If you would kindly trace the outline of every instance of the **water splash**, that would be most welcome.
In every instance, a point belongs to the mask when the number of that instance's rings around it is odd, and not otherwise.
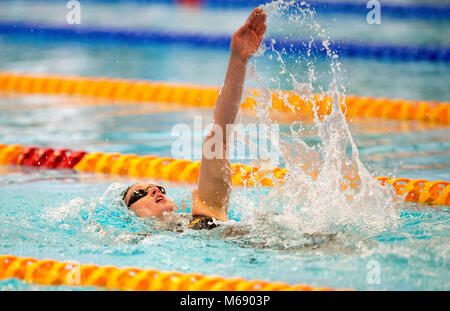
[[[325,31],[314,19],[315,12],[308,4],[282,0],[263,5],[264,10],[268,16],[267,21],[269,38],[278,29],[271,29],[271,24],[283,32],[284,40],[308,37],[302,53],[284,47],[280,50],[277,46],[277,39],[270,40],[270,45],[262,46],[255,57],[248,74],[248,79],[259,88],[261,96],[254,96],[256,103],[256,118],[260,124],[272,124],[269,111],[274,93],[269,90],[275,86],[279,91],[282,85],[289,85],[293,92],[301,98],[312,103],[314,127],[321,142],[318,146],[309,146],[302,139],[302,124],[299,120],[291,124],[291,133],[281,140],[280,156],[289,172],[285,179],[266,194],[259,197],[256,204],[241,196],[236,199],[249,208],[243,214],[243,218],[252,228],[253,241],[264,238],[266,245],[295,244],[306,235],[310,236],[319,233],[350,233],[368,237],[374,236],[397,225],[399,217],[398,200],[391,187],[383,187],[371,176],[360,159],[358,149],[354,141],[345,118],[345,91],[340,75],[341,67],[338,54],[329,48],[330,40]],[[318,102],[330,98],[331,111],[329,115],[319,115]],[[320,62],[329,62],[329,70],[321,73],[315,69]],[[285,99],[285,104],[295,111],[303,108],[293,105]],[[317,45],[319,41],[324,56],[317,55]],[[277,72],[277,76],[267,76],[265,69],[270,68],[269,72]],[[314,97],[314,93],[324,94],[318,99]],[[299,130],[294,130],[295,126],[300,126]]]

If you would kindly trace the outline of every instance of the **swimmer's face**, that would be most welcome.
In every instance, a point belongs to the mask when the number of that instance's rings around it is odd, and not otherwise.
[[[174,210],[175,204],[169,199],[161,188],[156,185],[148,183],[137,183],[130,187],[130,188],[126,194],[124,200],[126,205],[139,217],[155,217],[162,218],[165,213],[169,213]],[[143,190],[147,193],[129,206],[130,199],[133,195],[135,191],[139,191],[139,190]]]

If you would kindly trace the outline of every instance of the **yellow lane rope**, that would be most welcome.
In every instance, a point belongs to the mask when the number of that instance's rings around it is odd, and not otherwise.
[[[136,268],[119,268],[112,266],[101,266],[86,264],[81,265],[71,262],[61,262],[53,260],[39,260],[32,258],[7,255],[0,255],[0,280],[11,278],[16,278],[29,283],[53,286],[58,285],[81,286],[90,286],[113,290],[154,291],[328,291],[334,289],[326,287],[316,288],[304,284],[290,285],[282,282],[250,281],[239,278],[225,278],[218,276],[208,276],[200,274],[187,274],[176,272],[162,272],[155,270],[148,270]]]
[[[103,78],[65,76],[59,75],[44,75],[0,72],[0,90],[5,91],[30,94],[71,95],[105,98],[122,102],[144,102],[179,103],[187,107],[214,107],[219,93],[219,88],[202,86],[160,82],[156,82]],[[346,106],[341,108],[346,112],[347,118],[360,117],[372,117],[402,120],[413,120],[445,125],[450,125],[450,102],[420,101],[366,97],[361,97],[354,95],[348,95],[345,102]],[[312,100],[303,98],[289,91],[271,91],[272,105],[271,111],[287,113],[293,117],[313,117],[313,100],[316,104],[319,117],[328,114],[331,108],[331,97],[318,94],[314,95]],[[256,98],[262,95],[259,91],[252,90],[253,96],[245,96],[241,108],[253,109],[256,104]]]
[[[18,145],[10,145],[0,144],[0,165],[13,165],[32,166],[51,169],[72,169],[82,172],[92,172],[151,178],[175,182],[194,183],[198,181],[200,162],[166,157],[140,156],[131,154],[105,153],[100,152],[88,153],[83,151],[55,150],[48,148],[25,147]],[[450,205],[450,183],[445,181],[429,181],[422,179],[416,179],[377,177],[376,179],[383,185],[389,184],[393,186],[397,194],[402,196],[406,202],[417,202],[432,205]],[[285,176],[289,173],[287,169],[279,168],[264,170],[254,166],[232,163],[231,167],[232,173],[232,185],[237,186],[253,186],[257,184],[263,186],[272,186],[276,183],[282,183]],[[347,187],[357,187],[360,180],[357,173],[351,172],[344,176],[347,182],[341,185],[343,189]],[[317,174],[305,165],[304,169],[312,175]]]

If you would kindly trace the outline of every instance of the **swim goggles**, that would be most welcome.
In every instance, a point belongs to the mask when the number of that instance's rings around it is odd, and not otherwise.
[[[129,207],[134,203],[144,197],[148,194],[150,188],[157,187],[160,191],[162,194],[166,194],[166,191],[164,187],[151,184],[153,185],[151,185],[145,189],[140,189],[136,190],[132,193],[128,202],[127,207]]]

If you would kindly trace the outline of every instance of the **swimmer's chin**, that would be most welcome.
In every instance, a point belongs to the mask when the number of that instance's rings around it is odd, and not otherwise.
[[[146,208],[136,211],[135,210],[135,214],[139,217],[146,218],[158,218],[162,220],[175,213],[174,212],[175,208],[175,204],[171,201],[166,199],[166,200],[158,202],[156,205],[150,208]]]
[[[158,206],[161,212],[160,216],[159,218],[163,219],[169,217],[174,214],[174,205],[170,201],[165,204],[161,204],[161,206]]]
[[[162,212],[163,213],[169,212],[173,212],[174,210],[174,206],[173,202],[165,200],[166,201],[161,202],[158,206]]]

